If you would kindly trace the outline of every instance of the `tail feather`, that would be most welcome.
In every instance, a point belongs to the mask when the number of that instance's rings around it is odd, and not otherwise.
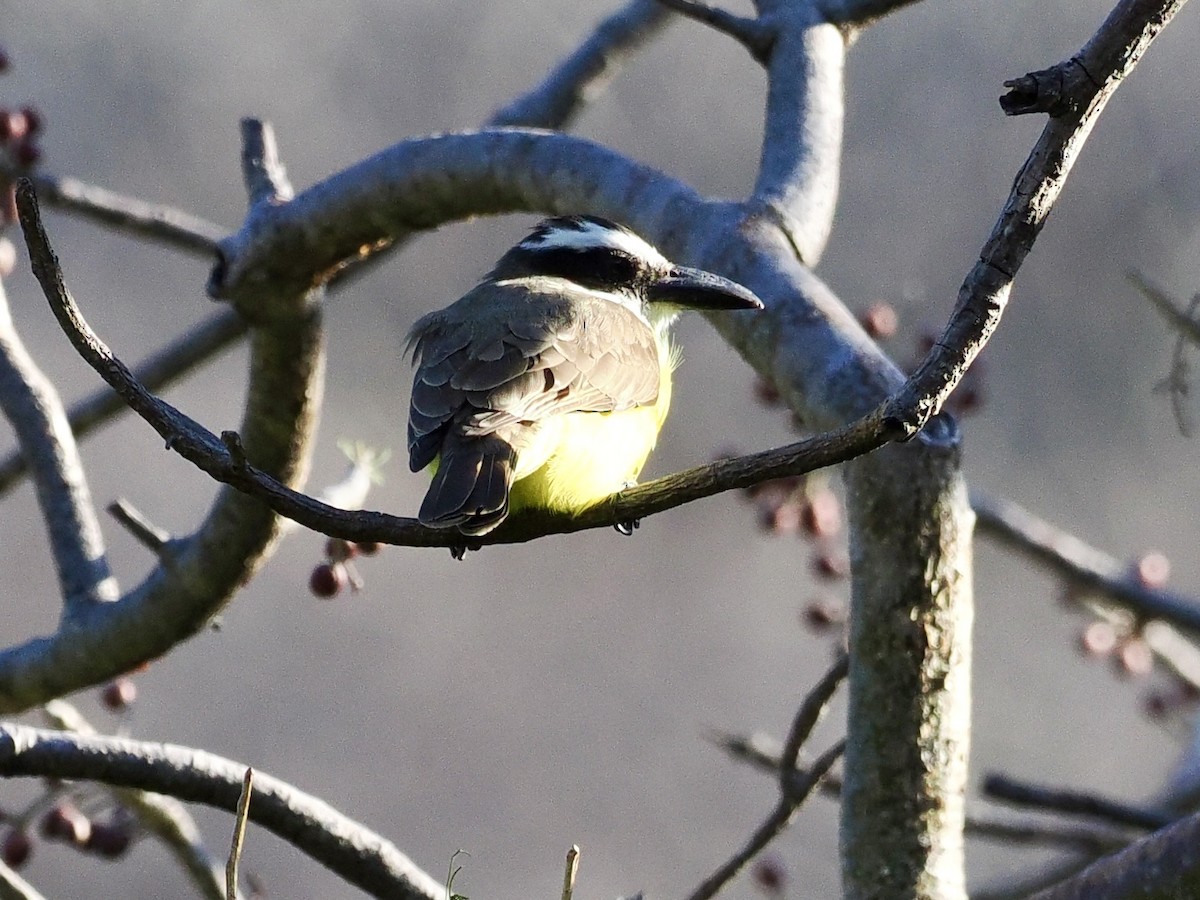
[[[509,514],[509,495],[517,453],[511,444],[495,435],[480,437],[448,436],[441,449],[438,467],[418,514],[419,521],[426,526],[437,528],[455,528],[465,535],[482,535],[497,527]]]

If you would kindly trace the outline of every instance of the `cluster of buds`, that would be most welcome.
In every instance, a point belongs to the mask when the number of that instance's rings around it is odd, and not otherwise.
[[[109,860],[119,859],[127,853],[139,833],[135,817],[122,806],[110,806],[98,815],[89,816],[72,799],[64,798],[59,800],[39,818],[36,835],[32,832],[27,821],[18,818],[7,828],[0,844],[0,856],[5,864],[15,869],[24,865],[33,853],[37,835],[49,843],[59,843],[90,855]]]
[[[335,597],[348,587],[353,593],[361,590],[364,584],[353,561],[358,556],[373,556],[379,552],[379,544],[373,542],[355,543],[338,538],[328,538],[325,547],[325,560],[313,568],[310,575],[309,588],[312,594],[318,598],[329,599]]]
[[[9,170],[29,170],[41,160],[39,140],[43,130],[44,120],[40,111],[35,106],[26,105],[18,107],[0,107],[0,156]],[[8,222],[15,221],[15,205],[12,194],[12,185],[7,185],[7,201],[4,205],[4,219]],[[0,48],[0,75],[10,69],[10,61],[6,52]]]

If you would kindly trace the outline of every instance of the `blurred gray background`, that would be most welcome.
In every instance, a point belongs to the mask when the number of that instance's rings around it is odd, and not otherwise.
[[[456,888],[475,898],[558,897],[563,854],[574,841],[583,847],[578,896],[593,900],[644,889],[654,898],[682,895],[742,843],[775,800],[771,780],[730,762],[700,738],[707,726],[782,734],[798,700],[828,663],[829,643],[799,626],[799,609],[831,589],[811,578],[806,544],[761,534],[746,503],[725,495],[653,518],[632,540],[602,531],[483,551],[455,564],[445,552],[392,549],[364,564],[365,592],[326,603],[305,587],[323,539],[297,532],[226,613],[221,631],[202,634],[139,676],[140,703],[120,722],[100,712],[91,693],[77,699],[99,724],[149,739],[201,746],[279,775],[384,833],[438,878],[458,848],[471,852]],[[203,0],[189,4],[2,1],[2,41],[15,65],[0,81],[0,104],[35,103],[46,116],[45,168],[238,226],[246,204],[238,167],[237,118],[250,113],[273,121],[293,181],[300,189],[406,136],[472,127],[536,80],[617,3],[346,0],[297,4]],[[1183,298],[1200,289],[1197,10],[1186,7],[1108,108],[1018,283],[1006,321],[985,354],[987,405],[967,425],[967,472],[973,486],[1018,501],[1121,557],[1158,547],[1172,558],[1177,587],[1200,592],[1195,522],[1197,444],[1178,435],[1165,399],[1152,391],[1168,367],[1172,336],[1122,277],[1137,266]],[[941,324],[1043,120],[1004,118],[996,102],[1004,80],[1070,56],[1104,18],[1105,2],[926,2],[873,27],[850,52],[844,178],[834,237],[819,272],[853,310],[883,298],[899,307],[903,329],[889,350],[908,366],[920,330]],[[1145,684],[1124,682],[1073,650],[1080,621],[1056,607],[1053,581],[984,543],[978,553],[974,777],[990,768],[1138,799],[1159,788],[1178,747],[1138,712]],[[426,484],[401,459],[410,373],[399,344],[415,317],[460,295],[535,218],[523,216],[457,226],[429,235],[329,304],[330,381],[311,487],[335,481],[344,466],[334,442],[347,436],[397,451],[369,506],[412,515]],[[584,115],[577,131],[667,170],[714,195],[741,197],[754,182],[765,76],[737,45],[691,22],[677,22]],[[130,362],[210,312],[203,265],[55,214],[48,221],[71,286],[96,329]],[[753,404],[750,372],[701,320],[679,330],[686,357],[672,417],[647,476],[702,462],[721,446],[761,449],[792,439],[785,415]],[[125,495],[161,525],[184,533],[195,525],[215,489],[140,422],[123,418],[83,446],[97,502]],[[0,521],[0,561],[9,586],[0,636],[6,646],[53,628],[59,605],[31,489],[7,498]],[[49,897],[180,897],[190,890],[160,849],[146,841],[118,866],[41,845],[26,874]],[[814,799],[776,848],[797,898],[837,895],[836,808]],[[69,349],[24,267],[7,283],[16,318],[33,352],[70,400],[99,383]],[[262,830],[251,827],[244,864],[278,898],[353,896],[357,893]],[[245,359],[233,351],[168,396],[214,430],[237,426]],[[1040,856],[970,845],[972,884],[1027,867]],[[129,586],[151,565],[146,553],[116,527],[107,527],[114,567]],[[199,811],[214,850],[227,847],[230,816]],[[840,706],[818,732],[822,747],[842,733]],[[0,784],[0,805],[17,804],[32,788]],[[759,896],[745,878],[727,896]]]

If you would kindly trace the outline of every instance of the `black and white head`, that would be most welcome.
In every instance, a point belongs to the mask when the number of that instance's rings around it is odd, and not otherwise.
[[[618,224],[598,216],[578,215],[549,218],[537,224],[532,233],[504,255],[488,277],[494,281],[535,277],[558,278],[627,307],[657,327],[668,325],[681,309],[729,310],[762,309],[762,303],[752,292],[737,283],[705,271],[674,264],[640,236]]]

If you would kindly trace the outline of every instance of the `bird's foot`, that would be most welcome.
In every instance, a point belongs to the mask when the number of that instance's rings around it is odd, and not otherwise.
[[[640,526],[640,518],[615,523],[614,528],[619,534],[627,537],[631,536]],[[630,480],[623,483],[621,490],[622,492],[636,486],[638,482]]]
[[[463,560],[468,551],[477,551],[481,549],[482,545],[478,543],[473,544],[451,545],[449,549],[451,555],[454,560],[459,561]]]

